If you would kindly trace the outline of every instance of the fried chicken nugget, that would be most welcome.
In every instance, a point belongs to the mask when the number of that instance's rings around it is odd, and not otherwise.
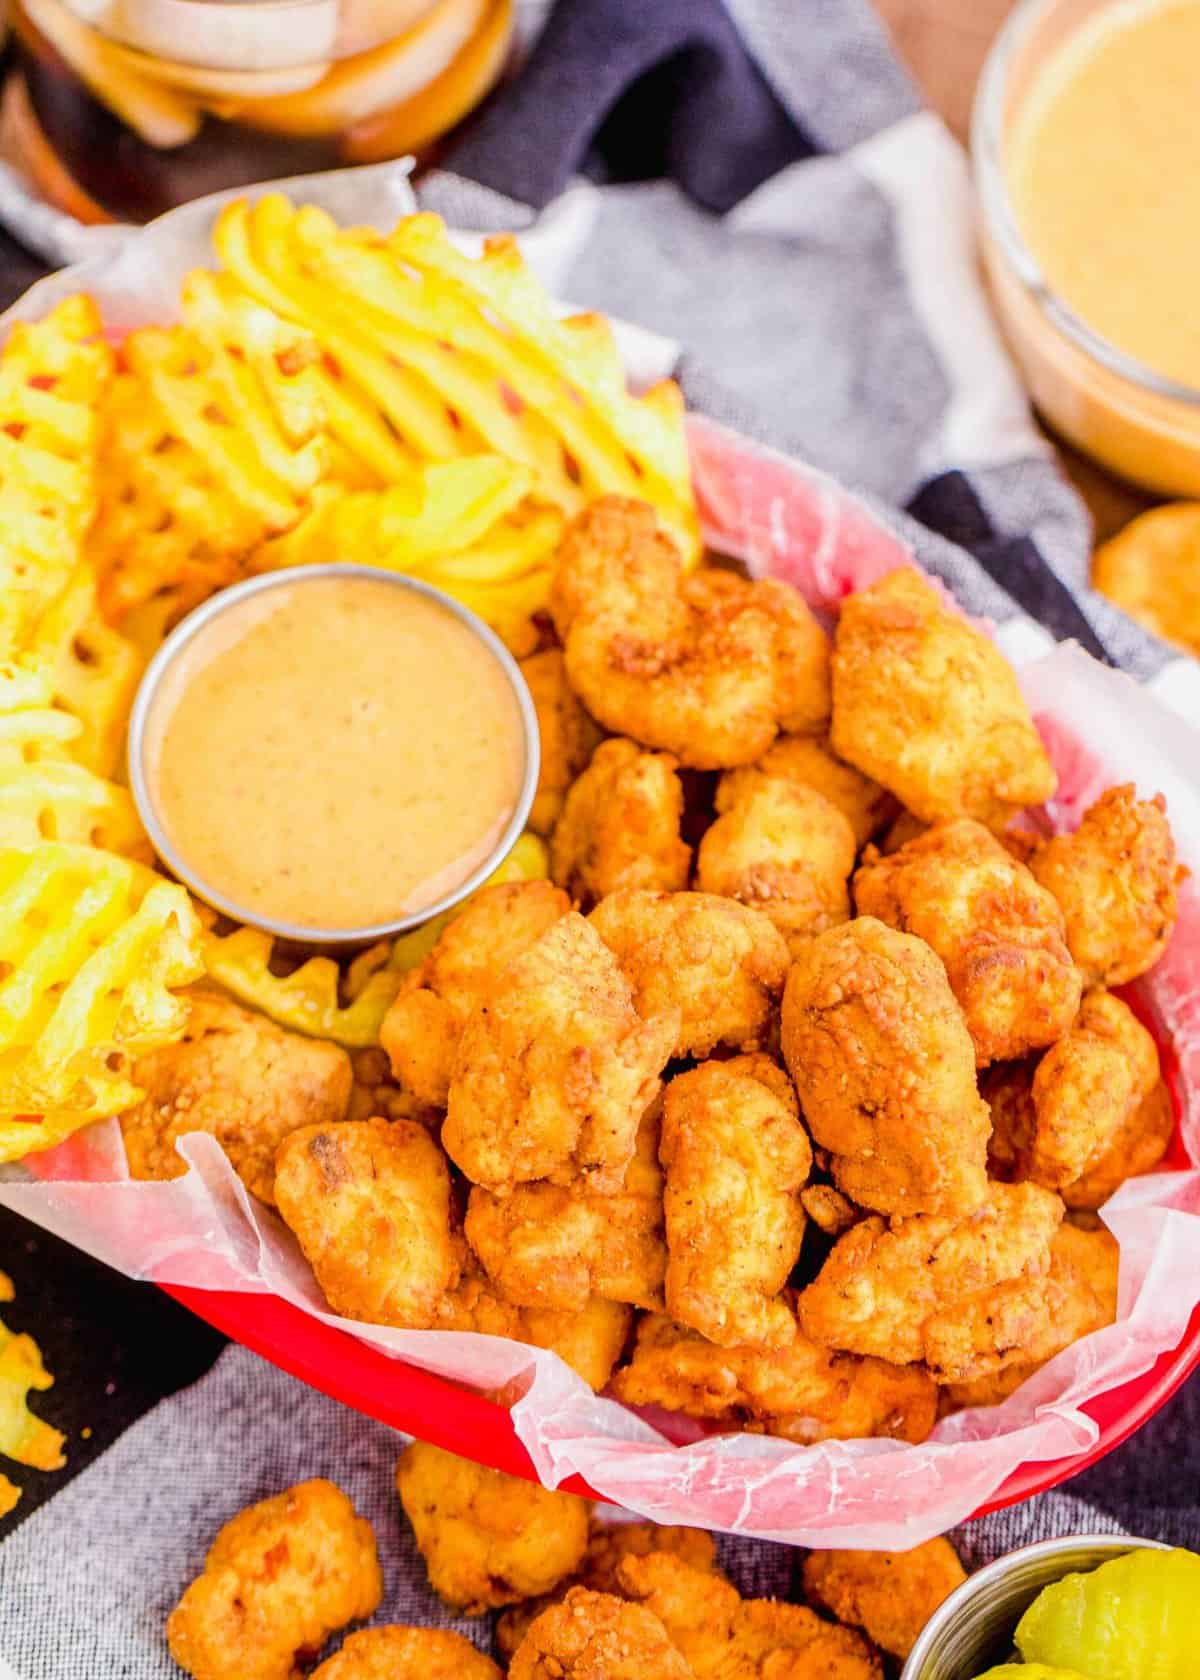
[[[836,1184],[853,1202],[887,1214],[966,1213],[984,1199],[989,1111],[976,1090],[974,1046],[940,960],[924,942],[870,917],[862,917],[813,938],[797,955],[787,979],[782,1012],[782,1049],[814,1141],[832,1154],[831,1170]]]
[[[1160,1063],[1153,1037],[1119,997],[1100,989],[1088,993],[1070,1030],[1040,1058],[1030,1077],[1029,1067],[1001,1070],[996,1081],[985,1080],[984,1093],[992,1100],[993,1126],[991,1156],[1000,1177],[1031,1180],[1050,1189],[1063,1190],[1103,1157],[1160,1082]]]
[[[593,716],[610,731],[674,755],[683,766],[716,770],[760,759],[779,731],[820,732],[829,717],[829,651],[827,638],[795,590],[772,579],[753,583],[727,572],[705,571],[685,577],[677,551],[646,504],[610,497],[597,501],[577,518],[563,539],[551,593],[551,610],[564,650],[569,681]]]
[[[291,1132],[306,1125],[341,1121],[351,1100],[352,1072],[348,1056],[339,1046],[288,1031],[213,991],[190,991],[190,1014],[182,1039],[139,1058],[132,1078],[146,1093],[141,1102],[120,1116],[129,1168],[134,1179],[175,1179],[188,1169],[175,1147],[178,1140],[192,1132],[207,1132],[218,1140],[247,1189],[263,1202],[274,1206],[274,1167],[277,1145]]]
[[[657,1616],[677,1650],[685,1657],[696,1680],[848,1680],[882,1680],[883,1668],[878,1655],[858,1631],[826,1621],[807,1606],[767,1599],[743,1599],[734,1586],[690,1566],[667,1552],[624,1558],[617,1572],[621,1591]]]
[[[1052,796],[1058,783],[1009,663],[985,634],[947,604],[915,568],[905,566],[846,599],[841,608],[832,663],[833,707],[831,738],[835,753],[889,789],[916,816],[930,823],[967,815],[999,829],[1022,807],[1043,803]]]
[[[723,1349],[661,1315],[646,1315],[640,1320],[631,1361],[615,1373],[610,1391],[627,1405],[657,1406],[705,1420],[727,1430],[744,1429],[776,1435],[807,1445],[821,1440],[884,1437],[917,1443],[927,1438],[937,1418],[937,1391],[929,1374],[919,1365],[899,1366],[880,1359],[833,1352],[799,1332],[785,1348],[770,1350],[758,1348]]]
[[[846,817],[854,831],[857,848],[865,844],[874,837],[896,810],[896,800],[879,784],[836,756],[826,736],[780,735],[763,757],[751,766],[725,771],[719,781],[715,798],[717,814],[730,810],[748,788],[756,785],[760,778],[786,781],[806,786],[821,794]]]
[[[999,1371],[965,1383],[947,1385],[942,1398],[950,1410],[1001,1403],[1044,1364],[1078,1340],[1116,1321],[1118,1297],[1119,1246],[1105,1228],[1086,1231],[1064,1222],[1051,1243],[1050,1268],[1045,1281],[1046,1308],[1040,1328],[1026,1343],[1023,1357]]]
[[[1061,1038],[1079,1009],[1082,979],[1067,947],[1063,915],[1056,901],[981,823],[966,818],[937,825],[887,858],[870,848],[853,879],[857,911],[924,940],[940,957],[974,1043],[977,1065],[1015,1058]]]
[[[660,1156],[666,1176],[664,1203],[668,1256],[665,1284],[666,1304],[671,1317],[723,1347],[784,1347],[795,1335],[794,1311],[781,1293],[799,1256],[806,1221],[797,1193],[808,1177],[813,1158],[807,1136],[794,1111],[759,1080],[719,1062],[709,1062],[671,1081],[665,1093]]]
[[[760,911],[708,893],[662,893],[627,891],[604,898],[589,917],[590,924],[616,958],[633,989],[636,1006],[643,1015],[656,1018],[676,1014],[680,1024],[671,1051],[676,1056],[706,1057],[718,1044],[742,1050],[757,1050],[769,1040],[774,1006],[783,989],[789,960],[786,943],[771,921]]]
[[[602,742],[588,766],[569,789],[551,841],[550,866],[552,879],[585,907],[622,888],[681,889],[687,885],[692,853],[679,834],[684,810],[684,794],[673,756],[643,750],[630,740],[618,738]]]
[[[299,1243],[331,1308],[340,1315],[367,1322],[421,1330],[433,1326],[442,1298],[458,1281],[459,1267],[451,1236],[449,1172],[442,1151],[420,1123],[402,1120],[391,1122],[375,1119],[301,1128],[283,1141],[276,1162],[276,1195],[280,1213]]]
[[[906,1659],[924,1626],[944,1600],[968,1578],[949,1540],[939,1536],[904,1552],[831,1550],[810,1552],[803,1566],[803,1589],[809,1601],[844,1624],[861,1628],[876,1646],[901,1660]]]
[[[921,1216],[887,1222],[875,1216],[861,1221],[836,1242],[815,1280],[799,1295],[798,1316],[803,1332],[821,1345],[907,1364],[923,1360],[939,1382],[961,1382],[1021,1359],[1024,1347],[1046,1327],[1046,1286],[1052,1239],[1064,1216],[1060,1198],[1039,1186],[991,1184],[983,1205],[966,1217]]]
[[[561,919],[506,969],[503,987],[471,1016],[464,1029],[450,1087],[442,1144],[471,1182],[498,1191],[538,1178],[610,1193],[619,1190],[633,1155],[639,1120],[660,1089],[660,1076],[679,1032],[677,1012],[645,1020],[635,1006],[633,989],[597,931],[575,912]]]
[[[504,1680],[500,1668],[460,1634],[436,1628],[392,1625],[360,1630],[347,1637],[339,1651],[311,1673],[309,1680]]]
[[[1135,518],[1116,535],[1095,550],[1092,562],[1092,585],[1150,631],[1200,657],[1200,503],[1186,501],[1155,507]]]
[[[823,795],[805,784],[765,776],[746,787],[705,832],[697,853],[696,885],[700,890],[728,897],[763,911],[782,933],[793,956],[810,936],[850,918],[849,882],[857,850],[854,831],[848,819]]]
[[[196,1680],[294,1680],[299,1660],[318,1651],[332,1632],[373,1613],[382,1598],[382,1582],[373,1532],[340,1489],[325,1479],[312,1479],[246,1508],[221,1528],[208,1553],[203,1573],[192,1582],[167,1620],[167,1637],[173,1659]]]
[[[426,1565],[431,1586],[450,1607],[472,1617],[550,1590],[579,1567],[588,1542],[588,1504],[576,1495],[558,1492],[458,1457],[432,1445],[413,1440],[400,1456],[395,1477],[397,1491]]]
[[[1161,1164],[1175,1134],[1176,1114],[1171,1092],[1165,1081],[1161,1080],[1137,1108],[1132,1109],[1113,1137],[1108,1149],[1091,1161],[1077,1179],[1062,1187],[1059,1192],[1067,1208],[1073,1211],[1095,1211],[1129,1178],[1151,1172]]]
[[[663,1178],[657,1157],[662,1105],[657,1102],[648,1109],[639,1126],[634,1156],[619,1190],[607,1195],[540,1182],[515,1186],[504,1198],[476,1186],[471,1189],[465,1224],[466,1238],[501,1294],[517,1306],[580,1311],[592,1295],[653,1309],[662,1307],[667,1257],[663,1218]]]
[[[1132,783],[1109,789],[1085,812],[1077,831],[1050,839],[1036,850],[1029,865],[1036,879],[1055,896],[1065,915],[1067,941],[1088,985],[1120,986],[1146,972],[1162,955],[1177,918],[1177,886],[1187,872],[1178,866],[1163,795],[1139,802]]]
[[[508,1680],[693,1680],[693,1671],[671,1643],[661,1622],[647,1610],[615,1596],[574,1586],[560,1603],[553,1604],[534,1620],[512,1657]]]
[[[631,1307],[592,1296],[578,1312],[544,1308],[518,1308],[503,1298],[492,1283],[471,1265],[471,1255],[464,1240],[458,1254],[464,1276],[439,1306],[433,1328],[492,1335],[554,1352],[597,1393],[605,1388],[627,1342],[633,1316]]]
[[[445,927],[429,956],[406,977],[381,1026],[380,1043],[388,1055],[397,1080],[421,1105],[445,1109],[457,1050],[467,1018],[485,1000],[508,965],[572,908],[568,896],[545,879],[496,884],[480,890],[469,905]]]
[[[562,651],[552,647],[520,661],[520,669],[531,694],[537,718],[540,744],[540,762],[537,788],[528,819],[528,827],[548,838],[560,814],[568,788],[587,766],[603,735],[570,686]]]

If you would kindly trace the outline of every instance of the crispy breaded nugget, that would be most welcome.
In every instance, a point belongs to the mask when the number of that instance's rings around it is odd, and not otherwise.
[[[704,1530],[642,1522],[599,1522],[593,1514],[588,1545],[577,1574],[558,1588],[552,1597],[534,1599],[505,1610],[496,1621],[496,1642],[503,1659],[510,1659],[534,1620],[552,1603],[565,1596],[570,1587],[578,1585],[597,1592],[618,1593],[617,1572],[623,1557],[663,1551],[676,1555],[696,1569],[718,1575],[714,1537]]]
[[[843,1623],[863,1629],[876,1647],[905,1660],[922,1629],[942,1602],[968,1578],[949,1540],[940,1536],[904,1552],[829,1550],[811,1552],[803,1565],[803,1589],[808,1600]]]
[[[631,741],[619,738],[605,741],[596,750],[589,765],[567,791],[562,811],[554,829],[550,854],[552,879],[585,907],[622,888],[681,889],[687,885],[691,862],[691,850],[679,836],[685,798],[673,756],[645,751]]]
[[[1056,777],[1009,664],[985,634],[947,604],[915,568],[904,567],[846,599],[841,608],[832,667],[833,695],[832,744],[837,754],[891,790],[914,815],[930,823],[967,815],[1000,829],[1019,808],[1045,802],[1056,791]]]
[[[1034,1372],[1074,1342],[1114,1322],[1117,1310],[1119,1250],[1115,1239],[1102,1227],[1087,1232],[1065,1222],[1057,1231],[1051,1245],[1050,1268],[1045,1280],[1046,1305],[1038,1331],[1025,1343],[1024,1357],[999,1371],[968,1382],[946,1386],[943,1398],[951,1410],[996,1404],[1007,1398]]]
[[[299,1656],[319,1650],[331,1632],[371,1614],[381,1601],[382,1584],[373,1532],[340,1490],[327,1480],[313,1478],[245,1509],[222,1527],[207,1556],[203,1573],[192,1582],[167,1620],[167,1636],[173,1659],[196,1680],[294,1680]]]
[[[848,819],[823,795],[805,784],[764,776],[746,787],[706,831],[697,852],[696,884],[700,890],[732,898],[765,912],[786,939],[792,956],[806,938],[850,918],[849,880],[856,856],[855,834]]]
[[[769,1039],[774,1006],[783,989],[789,962],[786,943],[769,919],[759,911],[710,894],[627,891],[604,898],[588,919],[631,983],[638,1010],[651,1018],[677,1013],[680,1022],[672,1054],[705,1057],[719,1044],[743,1050],[760,1049]]]
[[[520,1308],[505,1300],[487,1277],[473,1266],[471,1252],[463,1239],[457,1251],[463,1274],[459,1283],[441,1302],[432,1328],[471,1332],[501,1337],[554,1352],[597,1392],[604,1389],[626,1345],[633,1317],[632,1307],[592,1296],[579,1311]]]
[[[1074,834],[1055,836],[1037,849],[1029,863],[1035,878],[1055,896],[1064,912],[1068,945],[1088,985],[1122,985],[1147,971],[1161,956],[1177,918],[1177,885],[1187,872],[1179,868],[1163,796],[1138,802],[1133,784],[1108,789],[1086,812]]]
[[[661,1315],[646,1315],[640,1320],[631,1361],[612,1378],[612,1394],[628,1404],[657,1406],[709,1421],[725,1429],[745,1429],[779,1435],[807,1445],[820,1440],[886,1437],[917,1443],[927,1438],[937,1417],[937,1391],[928,1373],[919,1364],[903,1367],[878,1359],[831,1352],[799,1332],[785,1348],[770,1350],[758,1348],[723,1349]]]
[[[702,770],[752,763],[768,749],[779,729],[818,733],[829,716],[829,641],[795,590],[776,581],[751,582],[727,572],[709,571],[684,577],[677,551],[646,504],[609,497],[593,503],[569,528],[561,546],[550,606],[564,650],[569,681],[594,717],[609,730],[675,755],[681,764]]]
[[[799,1256],[805,1221],[797,1193],[807,1178],[813,1161],[807,1136],[796,1115],[759,1080],[710,1061],[670,1082],[665,1093],[660,1157],[666,1176],[664,1202],[668,1255],[665,1285],[667,1310],[673,1318],[724,1347],[783,1346],[795,1336],[794,1312],[781,1293]]]
[[[924,940],[940,957],[974,1043],[977,1065],[1013,1058],[1054,1042],[1067,1030],[1079,1007],[1082,980],[1067,948],[1063,916],[1056,901],[982,824],[966,818],[936,825],[886,859],[870,847],[853,880],[857,911]]]
[[[832,1237],[839,1236],[865,1215],[860,1209],[832,1185],[819,1183],[806,1186],[800,1193],[801,1204],[808,1218],[825,1234]]]
[[[426,1565],[430,1584],[447,1604],[467,1615],[475,1615],[549,1591],[580,1565],[588,1540],[588,1504],[576,1495],[558,1492],[461,1458],[429,1444],[413,1440],[404,1450],[396,1467],[396,1488]]]
[[[395,1076],[420,1105],[444,1109],[459,1042],[468,1016],[485,1000],[508,965],[572,908],[568,897],[548,881],[539,879],[493,885],[480,890],[466,908],[446,926],[428,957],[408,974],[383,1021],[379,1041],[389,1056]]]
[[[1200,656],[1200,503],[1188,501],[1155,507],[1137,517],[1095,551],[1092,562],[1092,585],[1153,633]]]
[[[999,1177],[1028,1179],[1052,1189],[1064,1189],[1105,1156],[1160,1081],[1160,1064],[1154,1040],[1123,1001],[1102,989],[1087,993],[1072,1028],[1040,1058],[1032,1072],[1028,1063],[998,1070],[997,1077],[984,1082],[984,1094],[992,1103],[993,1135],[989,1151]]]
[[[719,780],[715,800],[717,813],[728,811],[749,787],[756,785],[760,778],[783,780],[812,788],[836,807],[850,821],[858,847],[871,840],[896,809],[894,798],[876,782],[837,757],[826,736],[780,735],[764,756],[752,766],[725,771]]]
[[[336,1654],[312,1672],[308,1680],[504,1680],[497,1665],[461,1635],[444,1629],[392,1625],[360,1630],[350,1635]]]
[[[304,1128],[291,1134],[280,1147],[276,1167],[276,1194],[280,1213],[297,1238],[333,1311],[366,1322],[418,1329],[432,1326],[444,1294],[458,1281],[459,1268],[450,1233],[450,1178],[442,1150],[421,1125],[404,1119],[392,1122],[376,1119]]]
[[[274,1205],[274,1156],[281,1139],[302,1126],[340,1121],[345,1114],[351,1097],[352,1071],[346,1052],[334,1044],[291,1033],[215,992],[193,990],[188,1022],[181,1040],[140,1057],[131,1077],[146,1093],[142,1101],[119,1117],[130,1171],[135,1179],[172,1179],[188,1170],[174,1145],[190,1132],[206,1132],[217,1138],[246,1187],[263,1202]]]
[[[1064,1216],[1060,1198],[1039,1186],[991,1184],[984,1205],[966,1217],[919,1216],[887,1223],[877,1216],[861,1221],[837,1241],[816,1279],[799,1295],[798,1316],[803,1332],[822,1345],[905,1363],[924,1361],[939,1381],[959,1382],[1022,1358],[1023,1345],[1044,1328],[1045,1273],[1049,1270],[1051,1241]]]
[[[622,1592],[657,1615],[674,1645],[686,1659],[697,1680],[861,1680],[882,1680],[882,1662],[866,1640],[853,1629],[830,1623],[806,1606],[767,1599],[743,1599],[732,1585],[690,1567],[678,1557],[663,1552],[625,1558],[617,1571]]]
[[[923,941],[863,917],[811,939],[793,962],[785,990],[782,1017],[782,1049],[814,1141],[832,1154],[832,1173],[838,1187],[856,1203],[892,1215],[969,1212],[984,1198],[989,1113],[976,1088],[974,1047],[940,960]]]
[[[574,1586],[560,1603],[553,1604],[534,1620],[513,1655],[508,1680],[692,1680],[692,1671],[671,1643],[660,1621],[646,1609],[614,1596]]]
[[[1160,1080],[1137,1108],[1131,1109],[1125,1121],[1118,1128],[1106,1150],[1089,1162],[1083,1173],[1059,1192],[1069,1211],[1097,1210],[1129,1178],[1152,1172],[1162,1163],[1175,1134],[1176,1114],[1171,1092],[1165,1081]]]
[[[564,658],[560,650],[552,647],[520,661],[520,669],[530,691],[537,717],[540,743],[540,762],[537,788],[527,825],[542,836],[549,836],[561,812],[567,789],[589,762],[603,735],[568,683]]]
[[[517,1186],[504,1198],[476,1186],[471,1189],[465,1224],[466,1237],[500,1293],[517,1306],[580,1311],[592,1295],[649,1308],[661,1308],[667,1259],[663,1220],[663,1179],[657,1156],[662,1104],[655,1102],[639,1124],[635,1153],[619,1190],[609,1195],[539,1182]]]
[[[503,987],[466,1022],[450,1088],[442,1144],[473,1183],[498,1191],[539,1178],[609,1193],[619,1190],[634,1152],[638,1122],[660,1089],[660,1076],[679,1032],[676,1012],[644,1020],[635,1006],[633,989],[597,931],[575,912],[560,920],[506,969]]]

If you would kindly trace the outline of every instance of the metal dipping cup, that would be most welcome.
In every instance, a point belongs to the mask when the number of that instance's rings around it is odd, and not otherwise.
[[[199,898],[224,915],[298,945],[347,947],[362,946],[412,930],[454,906],[480,886],[504,859],[524,829],[537,787],[540,758],[539,730],[532,699],[515,660],[498,636],[479,618],[448,595],[426,583],[385,569],[349,563],[331,563],[280,570],[257,576],[216,593],[181,621],[156,652],[141,680],[130,716],[127,753],[130,785],[143,826],[161,862]],[[173,846],[154,802],[147,772],[146,756],[150,721],[161,684],[177,659],[215,620],[249,598],[282,587],[292,588],[337,577],[365,579],[418,594],[437,603],[472,631],[504,672],[519,708],[524,742],[524,770],[515,809],[492,853],[460,884],[431,905],[370,926],[330,929],[273,920],[233,901],[222,892],[219,884],[203,880]]]
[[[1087,1572],[1113,1558],[1138,1549],[1168,1549],[1157,1541],[1112,1535],[1076,1535],[1031,1544],[1001,1558],[969,1577],[937,1610],[917,1640],[903,1668],[901,1680],[976,1680],[991,1667],[1011,1660],[1015,1629],[1022,1615],[1043,1588],[1069,1574]]]

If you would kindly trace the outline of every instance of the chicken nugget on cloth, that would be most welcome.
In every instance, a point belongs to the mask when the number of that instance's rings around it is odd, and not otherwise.
[[[881,1359],[831,1351],[799,1332],[782,1349],[721,1348],[662,1315],[647,1315],[640,1319],[631,1360],[614,1374],[611,1393],[629,1405],[659,1407],[710,1422],[721,1429],[773,1434],[807,1445],[824,1440],[881,1437],[920,1443],[930,1434],[937,1417],[937,1390],[927,1371],[920,1365],[900,1366]]]
[[[561,650],[552,647],[520,661],[520,671],[528,686],[537,718],[540,747],[539,777],[527,825],[537,833],[548,837],[560,815],[567,790],[589,762],[603,734],[571,688]]]
[[[610,895],[593,910],[589,922],[619,963],[633,990],[636,1006],[643,1015],[660,1018],[674,1013],[680,1022],[671,1054],[704,1058],[718,1045],[746,1051],[761,1049],[770,1039],[775,1006],[784,986],[789,960],[786,943],[771,921],[758,910],[709,893],[661,893],[631,890]]]
[[[630,740],[615,738],[602,742],[584,771],[568,790],[550,842],[551,878],[586,908],[610,893],[626,888],[677,890],[687,886],[692,854],[680,833],[684,812],[684,794],[675,759],[669,754],[646,751]]]
[[[303,1128],[283,1140],[276,1163],[276,1195],[281,1216],[295,1235],[331,1308],[341,1315],[366,1322],[416,1329],[431,1328],[443,1297],[458,1281],[459,1265],[451,1236],[450,1177],[442,1150],[417,1122],[374,1119]]]
[[[1109,789],[1086,811],[1075,833],[1055,836],[1036,849],[1029,864],[1034,877],[1055,896],[1064,913],[1068,946],[1088,985],[1121,986],[1146,972],[1160,958],[1177,920],[1177,886],[1187,873],[1179,864],[1162,794],[1141,802],[1132,783]]]
[[[922,1361],[940,1382],[962,1382],[1022,1359],[1029,1343],[1044,1332],[1050,1307],[1046,1285],[1052,1239],[1064,1216],[1061,1199],[1039,1186],[991,1184],[984,1204],[966,1217],[922,1216],[886,1222],[877,1216],[863,1220],[838,1239],[815,1280],[799,1295],[798,1316],[803,1332],[821,1345],[907,1364]]]
[[[608,730],[672,755],[691,769],[718,769],[754,762],[768,749],[779,730],[821,732],[829,718],[829,649],[827,637],[795,589],[772,579],[752,582],[728,572],[710,570],[684,575],[677,550],[645,503],[608,496],[595,502],[570,525],[560,548],[550,603],[570,682],[591,714]]]
[[[807,937],[849,919],[851,913],[849,887],[857,847],[851,822],[821,793],[802,783],[764,776],[746,786],[736,800],[728,804],[704,835],[697,851],[696,885],[700,890],[731,898],[765,912],[784,937],[793,956]]]
[[[1064,917],[1055,899],[986,827],[968,817],[936,825],[886,858],[869,848],[853,880],[857,911],[924,940],[940,957],[974,1043],[977,1065],[1015,1058],[1054,1042],[1066,1031],[1079,1009],[1082,981],[1066,943]]]
[[[811,1552],[803,1565],[803,1589],[809,1601],[842,1623],[862,1629],[876,1646],[902,1660],[907,1658],[916,1639],[937,1608],[968,1578],[949,1540],[938,1536],[906,1552],[832,1550]]]
[[[572,908],[568,896],[548,881],[537,879],[485,886],[443,930],[429,956],[405,978],[381,1025],[380,1044],[387,1053],[397,1080],[420,1104],[444,1110],[462,1029],[473,1010],[486,999],[509,964]]]
[[[466,1639],[453,1631],[427,1627],[389,1625],[360,1630],[347,1637],[339,1651],[311,1673],[309,1680],[503,1680],[501,1669]]]
[[[1101,989],[1087,993],[1071,1028],[1039,1060],[996,1069],[996,1076],[985,1079],[983,1089],[992,1106],[993,1133],[989,1148],[994,1175],[1011,1180],[1031,1180],[1050,1189],[1065,1190],[1103,1159],[1160,1082],[1160,1060],[1153,1037],[1121,999]]]
[[[579,1567],[588,1541],[588,1503],[576,1495],[558,1492],[458,1457],[432,1445],[414,1440],[403,1450],[396,1469],[396,1488],[426,1565],[431,1586],[450,1607],[472,1616],[547,1592]]]
[[[661,1622],[646,1609],[613,1595],[574,1586],[561,1601],[546,1608],[531,1624],[514,1653],[508,1670],[509,1680],[693,1680],[693,1671],[671,1642]]]
[[[660,1077],[679,1033],[676,1012],[645,1019],[635,1006],[634,991],[610,950],[590,923],[572,911],[509,965],[501,988],[466,1021],[456,1058],[442,1140],[446,1151],[472,1182],[499,1192],[538,1178],[610,1193],[619,1189],[633,1155],[639,1120],[660,1089]]]
[[[620,1590],[657,1617],[697,1680],[770,1680],[774,1675],[792,1680],[882,1680],[883,1666],[878,1654],[858,1631],[826,1621],[807,1606],[770,1599],[745,1599],[729,1584],[667,1552],[624,1558],[617,1571]]]
[[[788,976],[782,1008],[782,1048],[813,1140],[830,1153],[834,1183],[855,1203],[891,1215],[970,1212],[985,1196],[989,1110],[976,1089],[975,1049],[941,961],[925,942],[865,916],[812,938],[798,953]]]
[[[836,754],[889,789],[915,817],[931,823],[965,815],[1001,829],[1020,808],[1043,803],[1056,791],[1057,779],[1008,660],[980,629],[951,607],[914,567],[903,567],[846,599],[841,606],[832,665],[833,709],[831,739]]]
[[[1027,1341],[1022,1358],[1000,1370],[968,1382],[948,1385],[943,1392],[943,1409],[952,1410],[996,1404],[1008,1398],[1034,1372],[1073,1343],[1115,1321],[1118,1298],[1119,1248],[1107,1229],[1083,1230],[1065,1222],[1057,1231],[1051,1245],[1050,1268],[1046,1278],[1046,1309],[1040,1330]]]
[[[806,1133],[794,1111],[763,1083],[720,1062],[709,1062],[672,1080],[665,1091],[660,1157],[666,1176],[664,1204],[668,1258],[664,1288],[669,1315],[721,1346],[783,1346],[795,1336],[795,1312],[781,1293],[799,1256],[806,1220],[797,1194],[811,1170],[812,1154]]]
[[[1092,585],[1150,631],[1200,657],[1200,502],[1186,501],[1155,507],[1137,517],[1095,551],[1092,562]]]
[[[223,1526],[210,1548],[202,1574],[191,1583],[167,1620],[167,1637],[173,1659],[196,1680],[294,1680],[299,1664],[317,1653],[332,1632],[373,1613],[382,1598],[382,1582],[373,1532],[341,1490],[325,1479],[312,1479],[248,1507]]]
[[[504,1197],[475,1186],[471,1188],[465,1223],[466,1238],[503,1297],[520,1307],[545,1307],[568,1311],[581,1311],[591,1296],[661,1310],[667,1258],[663,1218],[663,1177],[658,1158],[661,1100],[649,1107],[638,1128],[635,1152],[619,1189],[606,1195],[587,1189],[571,1189],[543,1182],[517,1185]]]
[[[130,1173],[135,1179],[171,1179],[186,1173],[187,1165],[176,1149],[176,1141],[192,1132],[207,1132],[218,1140],[248,1190],[267,1205],[274,1205],[274,1164],[279,1141],[301,1126],[340,1121],[348,1110],[353,1078],[350,1059],[340,1046],[291,1032],[214,991],[192,990],[188,1023],[181,1038],[136,1060],[133,1081],[146,1092],[141,1102],[119,1116]]]
[[[781,734],[756,764],[724,772],[719,781],[715,798],[717,814],[730,810],[746,790],[764,779],[780,780],[806,786],[821,794],[847,818],[854,832],[857,848],[871,840],[897,810],[893,796],[872,779],[837,757],[831,747],[828,736]]]

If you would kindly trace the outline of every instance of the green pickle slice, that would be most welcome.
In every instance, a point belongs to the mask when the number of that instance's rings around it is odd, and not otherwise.
[[[1076,1670],[1090,1680],[1195,1680],[1200,1673],[1200,1556],[1182,1549],[1164,1551],[1144,1549],[1122,1555],[1087,1573],[1070,1575],[1042,1590],[1017,1627],[1016,1644],[1026,1663]],[[1022,1680],[1032,1680],[1029,1665],[1021,1671]]]

